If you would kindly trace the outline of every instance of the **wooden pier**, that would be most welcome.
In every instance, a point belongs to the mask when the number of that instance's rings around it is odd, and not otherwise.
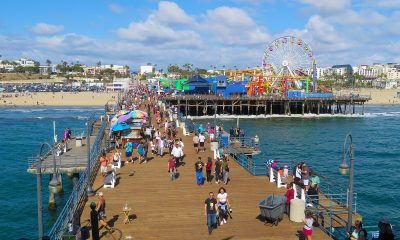
[[[225,98],[212,95],[185,95],[181,96],[169,96],[164,98],[165,102],[172,105],[177,105],[179,109],[184,115],[193,116],[211,116],[215,114],[244,115],[269,115],[314,114],[356,114],[356,105],[361,106],[360,114],[364,114],[364,104],[371,98],[368,96],[337,96],[329,98],[290,98],[278,96],[252,97],[247,97]]]
[[[78,147],[76,145],[76,140],[74,137],[70,142],[67,152],[63,153],[59,156],[55,157],[56,161],[56,165],[57,173],[79,173],[85,170],[87,166],[87,152],[86,137],[82,141],[82,146]],[[54,161],[53,156],[54,155],[50,154],[45,157],[41,163],[41,170],[42,174],[54,174]],[[33,174],[38,174],[38,167],[39,163],[37,159],[28,166],[27,172]],[[91,142],[93,143],[95,136],[91,136]]]
[[[102,175],[97,175],[92,188],[98,192],[103,192],[106,202],[106,212],[108,223],[122,233],[122,239],[129,234],[134,239],[260,239],[303,239],[300,234],[303,224],[291,222],[286,215],[279,225],[272,227],[264,224],[258,217],[260,213],[258,205],[260,201],[272,194],[283,195],[286,190],[276,188],[276,184],[270,183],[266,177],[256,177],[252,175],[232,160],[230,162],[230,176],[231,180],[228,185],[218,184],[214,181],[210,184],[206,182],[202,187],[197,187],[195,177],[194,164],[200,155],[205,163],[208,157],[212,157],[214,153],[209,150],[209,143],[206,143],[206,152],[196,154],[193,148],[192,139],[193,135],[184,137],[180,130],[179,135],[184,141],[185,165],[178,168],[179,178],[175,181],[170,181],[167,166],[168,155],[161,157],[149,153],[149,162],[141,165],[136,160],[134,164],[127,164],[117,171],[117,183],[114,189],[103,188],[103,179]],[[216,193],[221,186],[226,187],[233,211],[232,217],[227,223],[214,230],[212,236],[208,236],[206,221],[204,214],[204,200],[208,197],[208,193],[212,191]],[[81,216],[81,223],[85,224],[86,220],[90,218],[90,205],[92,201],[97,202],[97,196],[88,198]],[[130,213],[132,221],[127,224],[122,223],[124,219],[123,206],[127,203],[133,209]],[[315,226],[313,236],[317,240],[330,239],[323,231]],[[105,229],[100,229],[100,235],[105,238]]]

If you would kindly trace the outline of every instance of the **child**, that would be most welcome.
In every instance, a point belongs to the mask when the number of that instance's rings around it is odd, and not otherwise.
[[[303,219],[304,225],[303,229],[303,233],[307,240],[312,240],[312,236],[313,228],[314,219],[312,214],[311,211],[307,210],[305,212],[305,219]]]

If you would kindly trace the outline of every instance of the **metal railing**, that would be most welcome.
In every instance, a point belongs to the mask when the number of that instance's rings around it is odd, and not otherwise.
[[[75,215],[79,209],[80,205],[85,196],[87,188],[87,178],[93,178],[97,172],[93,170],[98,167],[98,159],[101,153],[102,149],[103,138],[106,137],[105,130],[107,125],[107,121],[103,121],[101,126],[93,143],[90,150],[90,164],[91,168],[90,170],[91,176],[88,175],[88,169],[81,173],[78,183],[75,185],[73,190],[64,207],[61,212],[56,221],[49,232],[48,236],[53,240],[57,240],[62,238],[62,236],[67,230],[68,223],[73,221]]]
[[[236,146],[234,147],[245,148],[252,148],[256,150],[259,150],[259,145],[255,143],[254,138],[250,137],[230,137],[230,144]]]

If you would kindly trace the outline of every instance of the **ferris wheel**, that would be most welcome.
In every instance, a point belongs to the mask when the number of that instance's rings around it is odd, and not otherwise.
[[[262,69],[264,74],[269,75],[276,75],[299,76],[309,75],[312,70],[312,65],[314,61],[314,56],[311,48],[306,42],[299,38],[292,36],[279,37],[281,38],[276,39],[268,45],[264,53],[262,63]]]

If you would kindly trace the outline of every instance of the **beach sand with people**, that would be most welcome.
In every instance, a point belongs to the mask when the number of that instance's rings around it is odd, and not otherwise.
[[[56,93],[48,92],[41,92],[37,93],[0,93],[0,106],[102,106],[108,101],[113,99],[116,100],[118,99],[118,92],[54,92]]]
[[[38,93],[0,93],[0,106],[100,106],[105,104],[108,100],[117,99],[118,92],[54,92],[56,93],[48,92],[40,92]],[[353,91],[352,89],[338,90],[334,91],[334,95],[347,95],[351,93],[367,96],[371,96],[371,100],[367,102],[367,104],[378,105],[384,105],[400,104],[400,98],[396,96],[398,91],[400,93],[400,89],[367,89],[356,89]]]
[[[335,96],[336,95],[348,95],[351,93],[358,94],[362,96],[369,96],[372,98],[365,104],[378,105],[385,105],[400,104],[400,98],[398,97],[397,96],[397,92],[400,92],[400,89],[384,89],[362,88],[358,88],[360,89],[356,89],[353,91],[352,89],[338,90],[334,91]]]

